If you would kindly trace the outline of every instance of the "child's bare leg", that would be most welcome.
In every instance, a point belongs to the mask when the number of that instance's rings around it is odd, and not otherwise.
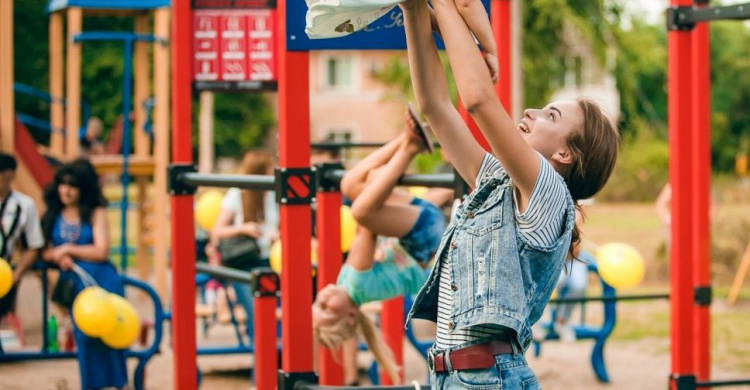
[[[341,182],[341,190],[342,194],[351,200],[356,199],[366,183],[369,172],[385,164],[389,161],[400,145],[400,138],[396,138],[367,156],[356,164],[351,169],[347,171]]]
[[[363,189],[352,205],[352,214],[359,223],[376,234],[394,237],[402,237],[408,233],[418,218],[420,209],[409,204],[386,202],[391,196],[399,178],[406,170],[414,157],[418,154],[422,147],[421,142],[417,137],[405,132],[401,138],[401,143],[389,162],[379,169],[378,175],[372,178]]]

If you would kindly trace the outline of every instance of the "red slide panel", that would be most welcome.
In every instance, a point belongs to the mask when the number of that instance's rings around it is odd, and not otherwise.
[[[36,144],[25,125],[15,118],[15,152],[18,158],[26,167],[38,185],[42,188],[52,181],[53,174],[49,164],[45,157],[38,152]]]

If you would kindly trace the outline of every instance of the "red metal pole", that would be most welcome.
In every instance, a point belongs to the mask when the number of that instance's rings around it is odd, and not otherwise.
[[[383,334],[383,338],[390,349],[396,362],[396,366],[404,368],[404,297],[396,297],[383,302],[383,307],[380,313],[380,327]],[[395,385],[399,383],[393,383],[386,372],[382,371],[380,375],[380,380],[383,385]],[[402,369],[399,374],[402,383],[404,380],[404,370]]]
[[[254,371],[255,387],[260,390],[275,389],[277,384],[278,357],[276,325],[276,296],[256,296],[254,299],[254,344],[255,367]]]
[[[499,70],[499,80],[495,86],[496,91],[507,112],[512,116],[513,105],[512,104],[512,51],[512,36],[511,0],[491,0],[490,4],[491,10],[490,14],[493,31],[498,50]]]
[[[403,367],[403,349],[404,327],[404,307],[403,297],[398,297],[383,301],[381,313],[381,328],[386,345],[389,347],[394,357],[397,367]],[[383,385],[395,385],[390,379],[385,371],[381,372],[381,381]],[[400,381],[403,382],[404,377],[402,369],[400,372]]]
[[[174,381],[173,388],[178,389],[193,390],[197,388],[195,309],[195,241],[193,199],[193,195],[172,195],[171,200],[171,219],[172,227],[171,242],[172,288],[172,319],[173,375]],[[192,101],[192,23],[190,1],[175,1],[172,6],[172,69],[172,155],[174,163],[192,163]]]
[[[692,33],[692,70],[693,74],[692,107],[693,159],[693,207],[694,217],[692,245],[694,287],[710,288],[711,281],[710,274],[710,175],[711,171],[710,140],[711,126],[710,122],[711,102],[710,69],[710,46],[709,23],[698,23]],[[694,307],[694,327],[695,337],[693,343],[696,375],[699,381],[710,379],[710,305],[696,303]]]
[[[340,224],[341,192],[317,192],[317,226],[318,252],[317,287],[319,291],[329,284],[335,284],[342,264]],[[320,385],[344,385],[344,378],[341,364],[334,359],[331,351],[323,347],[318,347],[318,366]]]
[[[280,229],[283,246],[282,267],[282,368],[284,372],[313,372],[312,310],[312,286],[310,258],[311,252],[311,214],[310,205],[286,205],[282,203],[280,207]],[[287,34],[286,28],[287,0],[278,1],[278,26],[279,70],[278,90],[279,100],[279,164],[281,168],[309,167],[310,155],[309,114],[309,59],[308,52],[287,52],[286,38]]]
[[[674,376],[694,376],[692,339],[693,333],[693,289],[691,245],[690,240],[694,221],[692,217],[692,171],[691,154],[692,150],[691,135],[692,118],[688,113],[692,109],[691,88],[692,77],[691,68],[691,33],[687,31],[672,30],[668,31],[668,87],[669,167],[670,181],[672,188],[671,215],[671,246],[670,250],[671,278],[671,340],[672,352],[671,371]],[[671,6],[691,6],[691,0],[671,0]],[[670,385],[672,389],[676,389],[676,382],[672,381]]]

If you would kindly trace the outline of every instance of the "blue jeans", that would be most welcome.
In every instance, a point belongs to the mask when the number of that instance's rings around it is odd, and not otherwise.
[[[243,308],[246,313],[246,326],[248,337],[252,340],[254,336],[254,330],[253,293],[250,284],[241,282],[231,282],[238,302]]]
[[[486,369],[453,371],[447,358],[446,362],[450,371],[437,373],[430,370],[430,380],[432,389],[481,389],[516,390],[541,390],[537,377],[528,366],[523,354],[519,352],[514,354],[495,355],[496,363],[493,367]]]
[[[407,252],[412,257],[419,262],[429,262],[437,250],[446,227],[445,218],[441,210],[431,203],[415,197],[412,200],[411,204],[420,208],[420,212],[416,221],[408,233],[399,239],[399,243]]]

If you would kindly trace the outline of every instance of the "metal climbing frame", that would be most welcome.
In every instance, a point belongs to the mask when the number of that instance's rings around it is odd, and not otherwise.
[[[709,196],[710,184],[710,42],[707,22],[721,20],[741,20],[750,18],[750,4],[716,7],[707,7],[708,0],[672,0],[667,15],[668,41],[668,77],[669,173],[673,193],[671,203],[672,227],[672,242],[670,255],[671,273],[671,334],[672,356],[670,386],[671,390],[691,390],[702,387],[750,384],[750,380],[710,382],[710,309],[711,297],[710,274]]]

